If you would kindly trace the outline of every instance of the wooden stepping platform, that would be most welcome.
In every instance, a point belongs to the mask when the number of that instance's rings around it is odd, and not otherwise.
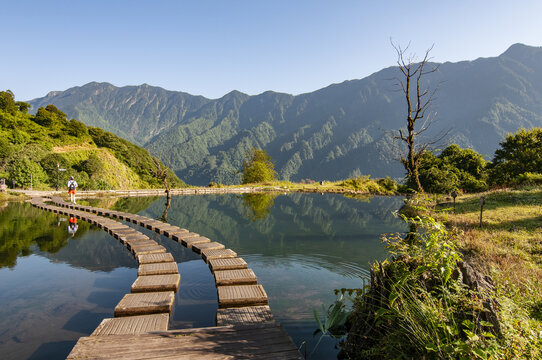
[[[172,230],[176,230],[180,229],[176,226],[171,225],[166,223],[162,223],[162,226],[158,226],[154,228],[154,231],[161,234],[164,234],[165,231]]]
[[[128,240],[124,242],[126,246],[127,246],[129,250],[132,250],[133,248],[147,246],[154,246],[159,244],[156,241],[148,239],[134,239],[132,240]]]
[[[135,257],[136,256],[147,254],[161,253],[165,253],[167,251],[166,250],[163,246],[159,245],[146,245],[138,246],[140,245],[135,245],[130,248]]]
[[[208,263],[211,260],[218,259],[233,258],[237,257],[237,253],[230,249],[219,249],[217,250],[204,250],[201,255],[203,260]]]
[[[165,230],[164,233],[165,236],[168,237],[172,238],[174,234],[185,234],[189,232],[187,229],[176,227],[176,229],[173,228]]]
[[[277,359],[286,360],[303,359],[296,346],[286,332],[280,325],[273,323],[265,323],[246,326],[236,326],[175,330],[150,334],[130,335],[113,335],[98,337],[81,337],[66,359],[178,359],[182,360],[205,359]]]
[[[165,313],[146,315],[111,318],[104,319],[91,335],[92,336],[119,335],[127,335],[140,334],[158,331],[167,331],[169,322],[169,314]]]
[[[198,237],[184,238],[179,242],[182,244],[182,245],[188,248],[190,248],[194,245],[197,244],[210,243],[211,241],[209,238],[201,236],[196,236]]]
[[[180,280],[180,274],[176,274],[158,275],[140,276],[135,280],[131,287],[131,292],[134,293],[152,292],[163,291],[172,291],[177,292],[179,286]]]
[[[176,234],[172,235],[172,239],[175,241],[180,242],[184,239],[186,239],[194,237],[199,237],[200,235],[196,233],[190,232],[186,232],[188,233]]]
[[[216,258],[208,261],[210,268],[212,272],[216,271],[227,270],[246,269],[248,267],[246,262],[243,258],[233,257],[231,258]]]
[[[164,225],[164,223],[160,221],[146,222],[145,220],[144,225],[147,229],[152,230],[156,229],[156,228]]]
[[[152,314],[159,313],[170,313],[174,300],[174,291],[168,291],[166,292],[136,293],[137,294],[126,294],[117,305],[114,310],[115,317]]]
[[[120,242],[124,244],[125,244],[131,241],[144,240],[149,240],[151,239],[147,236],[143,234],[139,233],[134,233],[136,234],[121,235],[117,237]]]
[[[255,306],[251,307],[230,308],[222,309],[218,309],[216,316],[216,326],[241,325],[271,322],[275,322],[273,316],[270,310],[269,306]]]
[[[216,271],[214,272],[215,282],[216,286],[239,285],[250,285],[257,284],[257,278],[252,269],[240,269],[238,270],[230,270]]]
[[[199,254],[203,251],[206,250],[216,250],[223,249],[226,247],[222,244],[217,242],[208,242],[206,243],[202,243],[192,244],[192,250],[197,253]]]
[[[236,285],[234,286],[217,286],[218,294],[218,302],[219,308],[265,305],[268,305],[268,297],[262,285]]]
[[[140,264],[138,270],[138,276],[158,275],[169,274],[178,274],[178,266],[176,262],[163,262],[165,263],[160,263]]]
[[[137,256],[137,257],[139,264],[161,263],[168,262],[174,262],[174,259],[171,253],[159,253],[155,254],[146,254]]]

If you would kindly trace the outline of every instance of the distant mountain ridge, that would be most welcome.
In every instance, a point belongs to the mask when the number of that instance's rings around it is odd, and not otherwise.
[[[305,179],[335,179],[362,174],[399,177],[404,173],[398,159],[391,132],[404,125],[405,113],[404,98],[391,79],[399,77],[398,67],[389,67],[360,80],[351,80],[298,96],[268,91],[252,97],[235,90],[216,100],[146,85],[119,87],[106,83],[91,83],[30,101],[34,109],[52,103],[70,116],[77,118],[89,125],[98,126],[143,146],[159,157],[182,178],[192,184],[205,184],[211,181],[227,183],[238,181],[244,154],[253,146],[264,148],[272,157],[281,178],[296,180]],[[450,129],[446,142],[472,148],[490,157],[506,133],[525,127],[542,126],[542,48],[515,44],[500,56],[453,63],[440,63],[439,70],[426,78],[426,84],[433,87],[442,82],[433,106],[437,116],[429,135]]]

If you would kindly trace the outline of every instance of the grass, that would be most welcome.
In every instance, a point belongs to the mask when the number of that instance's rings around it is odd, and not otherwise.
[[[542,355],[542,272],[542,188],[532,188],[520,190],[494,191],[480,194],[462,196],[457,199],[456,214],[450,213],[444,216],[448,224],[464,230],[464,236],[459,238],[460,246],[467,257],[480,266],[491,276],[496,286],[501,318],[508,336],[509,348],[513,353],[508,354],[507,358],[521,357],[520,353],[531,353],[533,346],[537,347],[535,354]],[[481,195],[485,197],[482,228],[479,223]]]

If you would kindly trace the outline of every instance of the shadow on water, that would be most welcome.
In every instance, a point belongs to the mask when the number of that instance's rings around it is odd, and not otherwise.
[[[52,342],[41,344],[37,350],[27,359],[31,360],[46,360],[65,359],[68,355],[73,347],[76,343],[76,341],[61,341],[57,342]]]
[[[87,310],[81,310],[71,317],[61,329],[77,332],[84,334],[89,334],[93,332],[96,327],[100,324],[103,319],[111,316],[111,313],[104,313],[94,312]]]

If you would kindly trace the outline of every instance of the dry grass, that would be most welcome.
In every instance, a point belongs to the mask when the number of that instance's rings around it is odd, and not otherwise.
[[[493,277],[502,305],[503,321],[516,325],[509,327],[509,331],[519,333],[538,332],[542,330],[542,189],[533,189],[498,191],[457,197],[456,214],[452,211],[442,216],[448,224],[464,230],[459,240],[465,255],[485,269]],[[483,224],[480,229],[480,196],[486,197],[483,214]],[[521,341],[519,335],[514,341]],[[521,324],[520,329],[517,324]]]

